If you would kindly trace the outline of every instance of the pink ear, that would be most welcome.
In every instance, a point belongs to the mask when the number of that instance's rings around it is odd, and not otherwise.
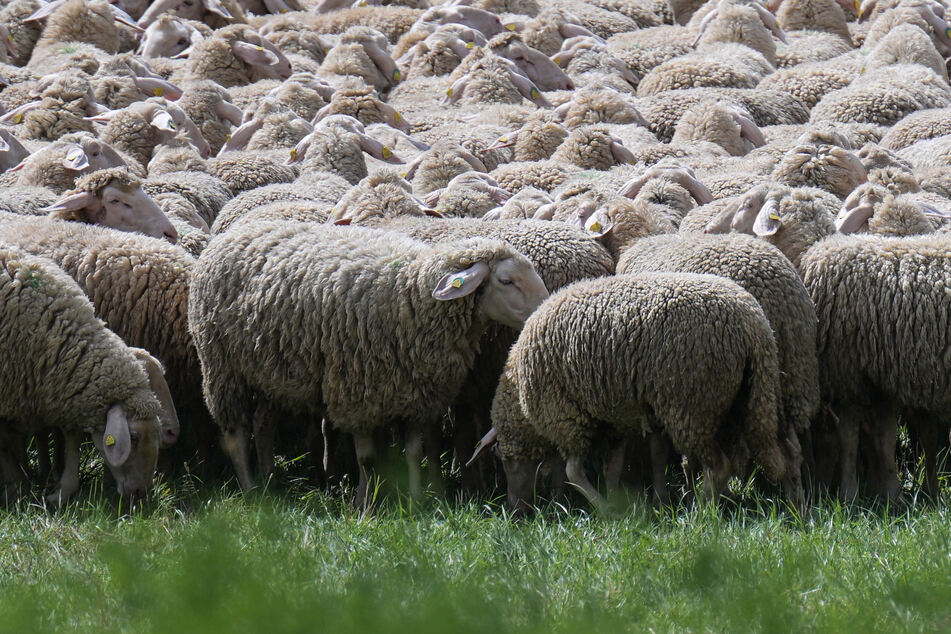
[[[159,96],[173,101],[179,99],[183,94],[180,88],[171,83],[160,78],[150,77],[135,77],[133,80],[139,90],[148,97]]]
[[[99,198],[90,192],[80,192],[61,199],[48,207],[41,208],[41,211],[47,212],[68,211],[83,209],[87,207],[99,206]]]
[[[47,17],[53,13],[63,4],[64,0],[57,0],[46,4],[24,20],[24,22],[38,21]]]
[[[271,66],[280,62],[279,58],[272,52],[263,47],[250,44],[246,42],[237,41],[232,44],[233,52],[237,58],[253,66]]]
[[[432,294],[435,300],[446,301],[464,297],[474,292],[489,274],[489,266],[483,262],[478,262],[465,270],[445,275],[437,285]]]
[[[840,233],[847,234],[858,232],[869,220],[875,211],[872,204],[866,202],[851,209],[836,222],[836,231]]]
[[[756,236],[763,237],[773,235],[778,231],[781,226],[781,222],[778,212],[778,205],[773,198],[764,204],[757,215],[753,224],[752,230]]]
[[[344,218],[337,220],[332,224],[339,226],[346,226],[351,225],[352,219],[350,218]]]
[[[234,19],[233,16],[227,8],[218,0],[205,0],[205,5],[209,12],[215,13],[227,19]]]
[[[11,121],[16,124],[20,123],[25,114],[40,107],[41,101],[33,101],[22,105],[7,113],[0,117],[0,122],[6,122]]]
[[[150,122],[152,126],[161,131],[169,131],[173,132],[176,130],[176,126],[171,115],[168,112],[160,111],[153,116]]]

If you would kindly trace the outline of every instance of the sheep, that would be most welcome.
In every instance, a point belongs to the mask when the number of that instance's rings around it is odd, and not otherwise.
[[[812,108],[826,95],[834,91],[846,88],[860,73],[823,62],[813,62],[786,69],[781,69],[763,79],[758,85],[757,89],[785,91],[797,98],[808,108]]]
[[[669,91],[700,87],[753,88],[774,69],[767,58],[739,44],[722,44],[716,48],[674,58],[655,67],[643,77],[638,85],[637,97],[646,97]]]
[[[943,135],[937,137],[918,141],[897,152],[899,158],[911,164],[916,170],[920,170],[939,165],[948,165],[948,158],[951,154],[951,135]]]
[[[673,58],[692,53],[694,49],[695,32],[682,26],[663,25],[613,36],[608,42],[608,51],[625,63],[631,72],[638,77],[642,77],[653,68]]]
[[[695,88],[684,90],[672,90],[638,100],[637,108],[650,123],[650,129],[661,142],[669,142],[672,138],[676,125],[686,108],[706,98],[718,98],[733,102],[745,108],[752,116],[755,123],[760,127],[779,124],[803,124],[810,119],[809,109],[795,97],[778,90],[751,90],[712,88]]]
[[[208,226],[212,225],[222,209],[235,195],[224,181],[211,175],[198,172],[173,172],[147,178],[142,184],[143,190],[153,197],[163,193],[174,193],[180,195],[192,204],[201,218]]]
[[[635,123],[645,128],[649,128],[649,124],[629,100],[619,93],[609,89],[596,90],[592,89],[578,89],[572,96],[571,100],[555,109],[555,114],[567,128],[573,128],[600,123],[611,124],[626,124]]]
[[[404,216],[412,216],[441,215],[427,208],[411,194],[411,185],[392,170],[382,170],[364,179],[355,187],[351,188],[334,207],[329,218],[337,224],[365,224],[376,221],[384,221],[389,218]]]
[[[787,435],[797,434],[807,462],[812,458],[810,425],[819,408],[818,355],[816,344],[817,319],[812,301],[797,272],[778,250],[750,236],[736,234],[728,236],[708,235],[683,236],[674,234],[645,238],[623,252],[617,264],[617,273],[634,274],[654,271],[713,274],[728,278],[739,284],[757,300],[771,326],[777,346],[779,368],[782,379],[779,391],[779,429],[787,431]]]
[[[166,371],[165,377],[176,405],[184,416],[186,431],[199,437],[198,448],[207,461],[214,443],[213,426],[202,400],[200,366],[192,338],[188,331],[187,314],[188,289],[195,260],[181,249],[161,240],[78,223],[65,223],[45,217],[11,217],[0,217],[0,241],[53,261],[78,283],[95,307],[96,315],[129,345],[145,349],[160,360]]]
[[[211,36],[212,30],[202,22],[191,20],[168,14],[164,14],[146,28],[137,51],[138,54],[146,58],[173,58],[188,51],[195,43]]]
[[[526,419],[537,434],[553,444],[566,461],[566,476],[594,505],[603,506],[602,498],[584,474],[583,465],[603,421],[613,435],[622,437],[605,460],[609,466],[624,455],[619,446],[636,432],[646,435],[667,432],[676,449],[704,467],[704,492],[714,500],[726,489],[728,478],[745,464],[744,445],[772,480],[784,480],[788,485],[787,494],[796,505],[803,501],[798,469],[786,464],[779,446],[776,420],[778,377],[776,349],[768,323],[755,299],[731,281],[713,276],[673,273],[634,275],[623,275],[577,283],[554,294],[527,321],[506,363]],[[531,476],[523,470],[507,473],[511,499],[530,501]],[[654,464],[657,495],[666,496],[662,465]],[[728,428],[722,423],[728,414],[739,419],[737,427]],[[708,326],[717,323],[716,334]]]
[[[157,462],[161,431],[158,416],[162,406],[150,387],[149,376],[132,350],[98,320],[92,306],[77,284],[51,262],[4,243],[0,250],[0,292],[2,296],[4,340],[19,342],[16,346],[3,346],[3,390],[0,394],[0,417],[7,429],[31,434],[50,426],[63,430],[65,441],[65,463],[56,489],[46,499],[49,505],[63,505],[79,488],[80,444],[84,431],[90,434],[115,480],[120,494],[133,500],[148,493]],[[12,458],[5,446],[0,452],[5,472],[9,472]]]
[[[286,57],[272,44],[247,25],[237,24],[219,29],[209,38],[195,44],[189,56],[185,74],[187,80],[212,80],[225,88],[250,84],[262,78],[273,78],[286,79],[292,74],[291,67]]]
[[[381,92],[396,84],[403,77],[396,64],[386,51],[386,37],[380,32],[366,26],[355,26],[349,28],[340,36],[339,43],[330,50],[320,67],[323,75],[329,79],[332,75],[349,75],[361,78],[365,85]]]
[[[151,3],[139,19],[138,24],[140,28],[148,27],[163,14],[168,11],[182,18],[204,22],[213,29],[218,29],[234,23],[245,23],[247,19],[240,3],[229,0],[202,0],[198,2],[187,3],[176,0],[160,0]]]
[[[821,188],[843,199],[859,185],[867,181],[867,172],[856,155],[837,146],[823,145],[800,145],[787,152],[773,170],[771,177],[774,181],[794,186],[809,186]]]
[[[851,43],[851,35],[847,27],[848,20],[842,5],[835,0],[782,0],[775,12],[777,23],[788,35],[790,31],[816,31],[834,34],[840,38],[847,45]]]
[[[213,234],[223,233],[238,221],[261,207],[268,206],[278,203],[312,203],[328,210],[341,200],[351,187],[350,183],[335,174],[319,173],[319,186],[297,182],[264,186],[241,193],[223,207],[217,216],[211,228]],[[267,213],[273,213],[273,209]]]
[[[265,150],[288,149],[294,146],[314,130],[310,123],[298,116],[295,112],[269,95],[246,112],[244,118],[244,123],[233,131],[218,155],[237,150]]]
[[[882,38],[877,42],[867,58],[865,68],[869,71],[873,69],[894,64],[919,64],[930,69],[947,82],[948,74],[944,59],[935,47],[931,39],[924,30],[913,24],[902,24],[893,28]]]
[[[851,41],[831,33],[810,30],[787,32],[788,44],[778,44],[776,51],[776,66],[780,69],[792,68],[806,63],[825,62],[847,54],[853,50]]]
[[[333,88],[310,72],[295,72],[291,77],[272,88],[268,95],[292,110],[303,119],[313,120],[319,111],[328,104],[334,93]]]
[[[506,201],[503,205],[488,211],[482,216],[483,220],[531,219],[541,206],[552,203],[551,199],[544,191],[531,187],[525,187]]]
[[[233,104],[228,91],[212,81],[202,80],[183,84],[184,93],[176,103],[188,115],[210,147],[211,154],[217,154],[225,143],[232,127],[240,126],[243,120],[243,112]]]
[[[948,274],[949,237],[942,234],[901,238],[884,238],[872,236],[831,236],[817,243],[803,254],[799,269],[816,306],[819,320],[820,379],[824,395],[837,415],[842,443],[840,454],[842,469],[841,493],[847,500],[856,494],[856,451],[860,427],[871,441],[868,451],[872,463],[869,486],[872,492],[895,500],[900,491],[895,465],[898,407],[918,410],[913,422],[934,426],[929,418],[946,418],[947,407],[946,382],[947,365],[943,356],[947,345],[946,311],[948,301],[940,283]],[[933,454],[925,458],[929,464],[928,488],[937,484]],[[863,301],[847,301],[860,292]]]
[[[19,67],[25,66],[28,62],[33,50],[42,30],[42,26],[35,21],[27,20],[42,6],[40,0],[15,0],[6,4],[0,11],[0,23],[6,26],[9,38],[8,42],[17,52],[10,51],[8,46],[8,62]]]
[[[201,217],[192,203],[179,194],[169,192],[160,194],[154,197],[154,201],[170,220],[175,228],[178,235],[178,245],[192,256],[197,258],[206,245],[210,238],[208,225]]]
[[[811,111],[811,121],[866,122],[889,126],[913,112],[929,108],[942,108],[951,106],[951,89],[946,81],[929,69],[918,64],[896,64],[872,70],[856,79],[847,87],[827,93]]]
[[[88,76],[80,72],[64,72],[45,77],[35,88],[37,99],[23,104],[6,113],[0,118],[0,122],[10,122],[21,125],[20,136],[25,139],[55,141],[62,135],[80,131],[93,132],[93,125],[85,118],[99,112]]]
[[[469,53],[474,46],[483,46],[488,43],[480,31],[456,24],[447,24],[439,27],[424,39],[418,42],[396,61],[407,70],[409,76],[439,76],[451,73]]]
[[[701,102],[687,109],[676,126],[672,140],[672,144],[679,144],[707,140],[718,144],[733,156],[743,156],[753,149],[765,145],[766,141],[761,132],[747,112],[728,103],[718,102]]]
[[[15,184],[23,186],[44,186],[58,194],[75,187],[77,177],[102,169],[124,167],[126,163],[118,153],[107,144],[100,142],[88,133],[63,135],[59,140],[25,158],[22,163],[13,168],[16,175]]]
[[[560,165],[551,161],[545,160],[543,161],[531,161],[505,164],[498,167],[490,173],[503,189],[510,191],[518,191],[526,187],[533,187],[549,193],[567,180],[571,174],[579,172],[579,167]]]
[[[366,502],[374,449],[370,433],[390,420],[407,420],[407,460],[410,466],[412,494],[419,495],[420,429],[435,422],[457,395],[476,354],[474,345],[490,319],[517,328],[548,293],[529,262],[510,247],[496,241],[474,240],[429,247],[399,235],[361,228],[319,225],[258,223],[244,226],[212,241],[199,259],[190,293],[189,318],[202,365],[206,400],[222,431],[224,447],[232,459],[241,487],[247,491],[253,484],[248,463],[248,436],[253,423],[261,476],[266,478],[273,464],[273,428],[266,411],[276,408],[310,414],[326,414],[336,427],[353,434],[360,471],[357,504]],[[301,305],[292,295],[279,294],[266,301],[256,289],[289,282],[288,275],[299,277],[318,292]],[[306,360],[289,349],[276,356],[269,352],[259,358],[255,351],[293,340],[298,351],[302,335],[313,342]],[[232,326],[247,319],[260,325],[267,338],[256,346],[239,343],[250,331]],[[252,258],[259,258],[263,248],[268,263],[245,270]],[[371,332],[380,345],[367,345],[356,332]],[[289,363],[300,364],[293,372],[307,381],[289,381]],[[376,290],[372,297],[360,289],[370,283]],[[293,274],[283,253],[294,254]],[[344,286],[334,282],[342,273],[350,279]],[[293,336],[281,334],[294,322]],[[247,400],[257,394],[257,411]],[[267,397],[281,394],[280,405]],[[482,286],[485,290],[476,297],[471,293]],[[279,311],[272,301],[286,306]]]
[[[33,20],[47,17],[46,24],[32,51],[29,66],[36,68],[46,68],[44,62],[48,53],[57,47],[73,42],[91,44],[107,54],[114,54],[118,52],[118,31],[115,24],[117,8],[102,0],[68,0],[64,2],[50,2],[28,19]]]
[[[93,172],[77,179],[75,189],[65,193],[60,200],[43,209],[57,219],[89,224],[98,224],[122,231],[138,232],[160,239],[165,239],[174,244],[177,240],[177,233],[164,214],[142,189],[140,181],[123,168],[110,168]]]
[[[936,108],[911,113],[890,127],[881,140],[881,145],[890,150],[898,151],[910,146],[919,141],[930,139],[951,134],[951,108]]]
[[[375,123],[385,123],[394,128],[406,132],[410,130],[411,124],[393,107],[377,98],[372,89],[344,89],[335,91],[328,103],[317,111],[312,118],[314,124],[328,116],[336,114],[353,117],[365,126]]]
[[[521,104],[524,97],[539,106],[546,107],[552,105],[543,94],[515,63],[505,58],[493,54],[481,48],[469,56],[450,76],[453,83],[446,91],[448,104],[462,99],[465,104],[489,103],[512,104]]]
[[[134,103],[126,108],[97,115],[90,119],[106,125],[98,136],[105,142],[110,144],[118,150],[127,153],[143,167],[149,163],[157,146],[176,137],[180,127],[187,134],[189,139],[204,158],[210,156],[211,149],[194,123],[180,107],[161,98],[152,98],[146,101]]]
[[[497,185],[499,184],[486,174],[470,171],[459,175],[453,178],[444,189],[431,192],[424,200],[424,204],[435,207],[436,212],[444,217],[482,217],[490,210],[507,201],[513,195]]]
[[[771,35],[785,43],[785,35],[770,12],[757,2],[747,3],[737,3],[730,0],[721,0],[716,6],[703,17],[698,26],[699,34],[695,42],[700,50],[713,48],[710,44],[734,43],[743,45],[761,54],[771,66],[776,67],[776,47]]]

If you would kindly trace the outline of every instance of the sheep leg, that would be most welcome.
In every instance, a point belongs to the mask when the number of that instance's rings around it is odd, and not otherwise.
[[[46,497],[47,504],[58,507],[62,507],[79,488],[80,445],[82,438],[81,432],[64,432],[64,460],[63,471],[59,481],[57,489]]]
[[[222,447],[230,458],[234,467],[237,478],[242,491],[249,491],[254,485],[249,462],[249,435],[246,429],[240,428],[233,428],[223,432],[222,439]]]
[[[415,423],[407,426],[405,442],[404,443],[406,460],[409,472],[409,487],[411,498],[418,500],[422,498],[421,469],[421,462],[423,454],[423,434],[419,425]]]
[[[52,471],[52,466],[50,456],[50,429],[42,429],[34,436],[35,440],[37,452],[38,472],[37,474],[40,481],[44,483],[48,482]]]
[[[671,502],[666,479],[666,468],[669,452],[669,442],[666,437],[662,432],[651,432],[648,439],[649,443],[653,490],[656,501],[663,506],[669,506]]]
[[[426,453],[430,482],[434,491],[440,494],[444,493],[445,489],[445,485],[442,474],[442,439],[441,426],[438,422],[425,425],[425,441],[424,445]]]
[[[719,497],[726,491],[730,474],[730,460],[725,454],[718,452],[713,456],[710,457],[714,459],[705,462],[704,467],[703,497],[709,502],[716,503],[719,501]]]
[[[566,475],[569,482],[581,491],[591,504],[599,510],[604,509],[606,505],[604,500],[597,491],[588,479],[584,471],[584,458],[577,455],[573,455],[566,458]]]
[[[317,471],[316,478],[317,484],[322,488],[327,486],[325,463],[326,457],[326,448],[322,428],[322,419],[318,419],[310,418],[308,422],[306,437],[306,442],[311,462]]]
[[[935,418],[920,410],[909,410],[907,414],[907,426],[911,440],[920,447],[924,457],[925,478],[923,483],[925,492],[934,499],[938,494],[937,458],[938,426]]]
[[[886,498],[891,501],[897,501],[900,493],[900,487],[898,479],[896,460],[897,428],[897,411],[890,407],[879,419],[870,417],[866,419],[866,428],[870,438],[873,453],[873,473],[870,478],[872,487],[875,494]]]
[[[360,473],[357,495],[355,501],[355,507],[363,509],[367,509],[370,501],[369,489],[371,481],[372,472],[372,468],[376,452],[372,434],[366,433],[354,433],[353,437],[355,453]]]
[[[506,474],[507,486],[507,501],[514,518],[529,515],[533,510],[534,488],[536,468],[536,464],[527,460],[503,460],[503,468]]]
[[[603,471],[608,499],[611,499],[619,495],[621,489],[620,482],[625,463],[625,456],[627,443],[623,439],[618,442],[609,450],[604,462]]]
[[[261,400],[256,407],[252,420],[255,447],[258,465],[258,474],[263,482],[267,482],[273,473],[274,465],[274,451],[276,428],[274,421],[274,411],[270,404]]]
[[[0,474],[3,478],[4,487],[0,492],[4,497],[0,502],[11,503],[15,502],[23,491],[29,491],[29,479],[24,469],[25,463],[21,463],[17,458],[18,446],[23,444],[23,438],[18,434],[0,432]]]
[[[838,424],[838,432],[840,448],[840,497],[845,501],[852,501],[856,497],[858,489],[856,475],[859,432],[859,426],[857,415],[853,408],[847,408],[840,413]]]

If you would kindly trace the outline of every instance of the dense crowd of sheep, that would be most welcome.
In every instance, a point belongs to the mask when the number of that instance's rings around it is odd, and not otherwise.
[[[351,482],[356,505],[369,504],[379,453],[404,452],[411,496],[451,488],[467,495],[493,494],[503,480],[514,511],[527,512],[538,498],[579,493],[599,508],[624,480],[669,505],[678,489],[716,501],[737,477],[774,487],[798,510],[820,492],[898,500],[909,482],[936,496],[951,409],[951,34],[942,0],[393,0],[6,0],[0,0],[0,463],[6,502],[43,489],[49,504],[62,505],[79,489],[82,433],[89,433],[123,497],[142,498],[158,473],[196,472],[207,482],[233,474],[244,491],[274,476],[276,455],[310,455],[310,472],[321,487]]]

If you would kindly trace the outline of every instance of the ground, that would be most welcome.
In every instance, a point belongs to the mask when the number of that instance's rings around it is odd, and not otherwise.
[[[843,506],[823,500],[801,521],[768,499],[752,500],[739,509],[655,510],[642,501],[613,517],[595,517],[582,510],[550,506],[529,522],[512,522],[494,502],[464,505],[428,500],[415,509],[391,500],[364,518],[338,500],[316,492],[293,488],[245,496],[224,490],[183,493],[160,491],[144,509],[127,514],[114,502],[92,492],[59,514],[26,504],[0,513],[0,632],[374,632],[397,631],[427,632],[750,631],[947,631],[951,626],[951,525],[947,509],[918,503],[897,511]]]

